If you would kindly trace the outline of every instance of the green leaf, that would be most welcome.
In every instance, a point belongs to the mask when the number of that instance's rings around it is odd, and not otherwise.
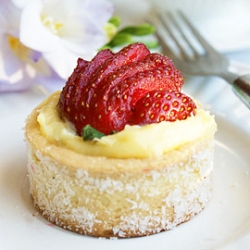
[[[91,140],[93,140],[95,138],[100,138],[106,135],[102,133],[97,130],[89,125],[87,125],[83,128],[82,132],[82,136],[84,141]]]
[[[137,36],[142,36],[152,34],[156,31],[155,30],[154,26],[153,26],[149,24],[145,23],[146,24],[142,24],[137,26],[128,26],[120,30],[120,32],[125,33],[132,34],[130,35]]]
[[[132,36],[130,34],[122,32],[118,32],[108,44],[106,44],[107,47],[111,47],[111,48],[122,45],[128,43],[132,43]]]
[[[141,25],[133,26],[127,26],[123,28],[117,32],[116,33],[111,40],[100,48],[99,51],[105,49],[112,49],[110,50],[136,42],[141,42],[145,44],[149,49],[153,49],[158,47],[158,43],[151,40],[148,36],[154,33],[155,31],[155,27],[150,24],[146,23]],[[120,23],[120,21],[119,17],[115,17],[115,16],[110,19],[110,25],[114,27],[116,27],[113,25],[118,25],[118,20]]]
[[[119,27],[121,23],[121,21],[119,17],[118,16],[114,16],[110,18],[108,22],[112,24],[117,27]]]

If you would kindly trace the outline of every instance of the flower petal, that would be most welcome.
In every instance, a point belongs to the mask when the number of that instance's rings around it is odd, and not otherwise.
[[[55,0],[47,1],[33,0],[24,8],[21,20],[21,32],[20,39],[25,45],[41,52],[47,52],[52,51],[58,47],[58,44],[62,42],[75,53],[83,54],[87,50],[91,49],[96,51],[98,49],[107,41],[106,35],[103,28],[111,16],[113,9],[113,5],[109,2],[103,0],[99,0],[90,3],[89,0],[82,1],[82,0],[69,1],[63,0]],[[48,29],[41,20],[41,15],[45,17],[46,20],[51,20],[52,25],[61,25],[57,35]],[[87,49],[84,48],[86,43]]]
[[[76,64],[78,57],[77,55],[67,50],[63,47],[62,46],[58,46],[58,48],[52,52],[48,52],[43,54],[44,59],[45,59],[54,70],[61,78],[66,79],[67,79],[72,72],[76,65]]]
[[[6,41],[5,36],[1,36],[0,39],[1,46],[0,55],[0,92],[12,91],[16,91],[26,89],[30,87],[31,83],[30,78],[34,76],[35,74],[35,70],[29,67],[25,64],[18,60],[14,53],[11,50],[7,42]]]
[[[107,42],[107,37],[104,30],[105,25],[113,14],[114,7],[111,2],[104,0],[74,0],[70,1],[66,0],[11,0],[3,0],[4,8],[0,8],[0,42],[1,46],[0,55],[0,91],[17,90],[21,90],[30,87],[32,83],[39,81],[48,82],[49,77],[55,82],[61,83],[63,79],[67,79],[73,70],[79,57],[89,60],[96,54],[97,50]]]
[[[14,5],[20,9],[23,9],[25,6],[30,0],[10,0],[14,3],[12,4],[16,4]]]
[[[46,52],[54,50],[57,46],[59,42],[59,38],[47,29],[43,24],[41,20],[41,14],[43,10],[43,2],[40,0],[31,1],[24,7],[21,18],[20,31],[20,39],[22,43],[31,48],[38,51],[42,52]]]
[[[86,0],[85,3],[85,7],[87,11],[88,9],[88,13],[91,13],[92,19],[97,21],[95,22],[98,23],[105,23],[111,18],[110,13],[113,13],[114,11],[114,6],[111,2],[103,0],[94,0],[96,1],[90,0]]]
[[[0,32],[6,33],[7,32],[10,34],[17,36],[18,34],[19,25],[20,19],[20,11],[11,1],[7,0],[3,0],[4,3],[1,2],[0,15]]]

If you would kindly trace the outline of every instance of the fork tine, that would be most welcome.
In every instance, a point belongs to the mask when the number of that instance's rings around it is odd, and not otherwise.
[[[173,51],[168,45],[162,35],[161,33],[160,35],[160,33],[156,31],[155,34],[158,40],[158,41],[162,48],[164,54],[168,55],[168,56],[174,60],[175,57],[176,59],[176,54],[173,53]]]
[[[193,54],[195,57],[199,55],[199,54],[193,45],[187,37],[183,30],[180,26],[179,24],[174,17],[172,13],[169,12],[167,13],[169,17],[173,23],[175,27],[179,32],[182,38],[186,43],[189,47],[193,53]],[[189,60],[190,58],[190,57],[186,52],[178,41],[178,39],[172,34],[174,39],[176,43],[179,47],[181,49],[181,53],[183,56],[185,58]],[[167,26],[166,24],[165,26]]]
[[[191,23],[188,18],[184,15],[184,13],[179,10],[178,11],[179,15],[183,18],[181,19],[184,20],[186,24],[192,32],[193,34],[203,47],[206,51],[211,52],[216,52],[217,54],[217,52],[203,37]],[[185,39],[186,41],[188,40],[186,39]]]
[[[155,34],[158,40],[161,45],[163,52],[164,53],[169,56],[175,61],[177,59],[184,58],[182,59],[188,60],[192,60],[194,56],[195,57],[199,55],[199,54],[192,44],[186,36],[182,29],[179,25],[174,16],[169,12],[164,12],[166,13],[161,12],[157,13],[155,11],[155,14],[149,17],[148,20],[150,22],[156,27],[157,27],[156,32]],[[182,39],[179,39],[173,31],[178,31],[178,34],[181,35]],[[186,47],[178,41],[180,41],[184,39]],[[188,51],[187,49],[187,44],[189,49]],[[191,50],[191,55],[187,52],[190,52]],[[165,39],[168,38],[170,39]]]
[[[148,21],[156,27],[157,27],[156,32],[155,30],[155,35],[158,40],[158,41],[161,46],[163,53],[167,55],[173,59],[177,56],[169,46],[167,42],[165,40],[165,28],[163,25],[162,20],[159,19],[159,16],[153,15],[152,15],[148,17],[147,20]]]
[[[159,14],[159,18],[160,18],[163,25],[168,32],[171,37],[173,40],[175,44],[180,51],[180,55],[184,57],[185,59],[189,60],[190,58],[191,57],[187,54],[185,49],[183,49],[183,47],[179,41],[176,37],[172,30],[167,23],[163,15],[161,14]],[[191,44],[188,41],[184,33],[175,20],[173,16],[170,12],[166,12],[166,16],[168,16],[168,18],[174,25],[176,29],[178,29],[179,32],[183,39],[188,43],[192,50],[193,49],[195,53],[196,52],[193,48]]]
[[[159,12],[150,17],[149,21],[157,27],[156,36],[160,43],[164,52],[168,55],[172,57],[179,58],[181,57],[186,60],[191,60],[199,56],[200,56],[200,52],[193,44],[190,38],[189,39],[183,29],[177,21],[173,14],[169,12],[163,13],[164,12]],[[217,53],[217,51],[206,41],[183,13],[178,9],[177,13],[185,28],[189,30],[189,34],[198,44],[205,54],[210,53]],[[163,38],[168,37],[172,39],[175,49],[177,48],[180,52],[174,52],[174,49],[167,43],[170,43]],[[182,39],[179,39],[173,31],[174,30],[178,32]],[[184,41],[186,46],[185,46],[179,42],[180,40]],[[173,29],[170,28],[172,23]],[[165,32],[165,36],[163,33],[163,29]],[[168,36],[166,36],[166,32],[167,30]]]

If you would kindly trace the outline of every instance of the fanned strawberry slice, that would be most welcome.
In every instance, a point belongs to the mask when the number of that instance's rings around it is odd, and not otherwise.
[[[89,82],[88,87],[87,95],[83,96],[82,100],[85,104],[89,106],[90,102],[94,95],[95,94],[99,92],[102,86],[107,84],[107,79],[110,75],[115,76],[113,75],[117,73],[115,72],[121,68],[121,67],[126,66],[132,63],[136,63],[142,60],[148,55],[150,54],[150,52],[145,45],[144,45],[140,43],[135,43],[137,44],[132,44],[125,47],[111,58],[107,60],[102,64],[100,66],[95,72]]]
[[[183,83],[183,78],[179,71],[175,69],[173,62],[168,58],[160,54],[153,53],[147,56],[144,60],[134,63],[132,63],[117,70],[106,79],[105,83],[92,99],[90,105],[91,109],[90,110],[93,115],[93,121],[92,126],[104,133],[108,134],[114,131],[121,131],[129,121],[136,102],[149,91],[156,89],[171,89],[176,91],[180,89]]]
[[[180,92],[167,89],[163,90],[154,90],[149,92],[142,98],[138,101],[135,107],[135,111],[134,111],[131,124],[143,125],[147,124],[156,123],[163,121],[170,121],[172,122],[178,120],[184,120],[188,117],[195,114],[196,105],[192,99],[184,94]]]
[[[188,97],[181,93],[181,88],[184,81],[182,76],[168,57],[155,53],[151,54],[144,44],[136,43],[123,48],[120,52],[114,54],[108,50],[101,51],[89,62],[79,59],[77,67],[69,78],[61,94],[58,106],[61,116],[73,123],[78,134],[81,135],[83,128],[88,125],[105,134],[108,134],[122,130],[126,124],[137,124],[142,125],[163,120],[174,121],[177,119],[185,119],[194,113],[195,105],[193,101]]]
[[[77,86],[78,84],[77,79],[80,73],[82,72],[89,66],[90,62],[87,61],[80,58],[77,61],[77,66],[74,70],[70,77],[69,77],[68,81],[63,90],[60,97],[66,105],[68,105],[68,101],[72,101],[71,100],[75,95],[78,88]]]
[[[152,90],[166,89],[170,89],[176,91],[180,88],[175,87],[175,82],[170,79],[166,73],[167,72],[165,68],[159,68],[157,69],[139,72],[131,77],[127,78],[112,88],[109,93],[101,97],[98,102],[96,102],[94,107],[92,110],[93,118],[93,127],[102,132],[108,134],[114,131],[118,131],[122,130],[127,123],[131,120],[131,115],[133,114],[136,103],[147,93]]]
[[[76,86],[75,96],[67,95],[70,90],[70,88],[63,90],[63,95],[60,99],[59,106],[63,114],[63,116],[74,124],[78,134],[81,134],[82,128],[88,124],[93,125],[92,117],[93,115],[90,110],[90,102],[93,97],[99,89],[102,84],[105,84],[105,78],[111,73],[115,72],[116,69],[128,64],[142,60],[150,53],[146,46],[140,43],[135,43],[137,44],[132,44],[124,48],[116,54],[112,54],[110,50],[106,50],[100,51],[85,70],[79,73],[78,77],[74,80],[78,83],[69,82],[65,85],[71,85]],[[70,101],[64,101],[65,97]],[[68,103],[65,105],[63,104]]]
[[[134,76],[136,79],[136,73],[139,77],[139,72],[149,72],[144,75],[157,75],[160,77],[165,78],[161,84],[157,83],[157,84],[148,81],[147,85],[142,88],[154,89],[153,85],[155,85],[164,87],[166,79],[170,82],[175,85],[176,89],[180,90],[182,86],[184,81],[180,71],[176,70],[173,63],[169,58],[157,53],[152,53],[147,56],[142,60],[130,63],[118,68],[102,80],[104,84],[101,85],[96,94],[91,100],[92,104],[98,101],[98,99],[109,96],[109,92],[119,84],[124,82],[129,78]],[[155,72],[150,73],[150,70]]]
[[[71,122],[75,124],[76,129],[80,132],[81,128],[81,124],[79,130],[77,125],[81,123],[82,116],[75,116],[79,111],[79,106],[83,109],[79,112],[82,114],[86,113],[89,110],[85,107],[81,107],[81,101],[83,93],[86,89],[89,83],[89,81],[93,74],[98,68],[103,63],[107,60],[113,57],[114,54],[109,50],[102,50],[89,62],[78,58],[78,62],[77,66],[72,74],[69,78],[61,93],[58,105],[60,110],[63,115],[63,117],[67,119]],[[76,118],[79,119],[77,123]],[[90,121],[86,121],[87,124]]]

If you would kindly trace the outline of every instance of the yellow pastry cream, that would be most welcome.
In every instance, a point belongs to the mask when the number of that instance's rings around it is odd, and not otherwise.
[[[137,158],[158,157],[163,155],[172,150],[177,149],[187,143],[201,139],[208,139],[213,138],[216,128],[216,124],[213,116],[210,115],[209,112],[199,108],[196,111],[196,115],[189,117],[185,120],[178,120],[174,122],[163,121],[159,123],[142,126],[135,125],[133,126],[128,125],[121,131],[114,134],[105,136],[99,139],[95,139],[92,141],[84,141],[82,137],[78,136],[74,130],[73,126],[61,118],[58,112],[57,105],[60,94],[60,92],[56,92],[44,101],[44,105],[39,110],[38,121],[42,133],[47,139],[56,144],[82,154],[93,156],[103,156],[113,158]]]

